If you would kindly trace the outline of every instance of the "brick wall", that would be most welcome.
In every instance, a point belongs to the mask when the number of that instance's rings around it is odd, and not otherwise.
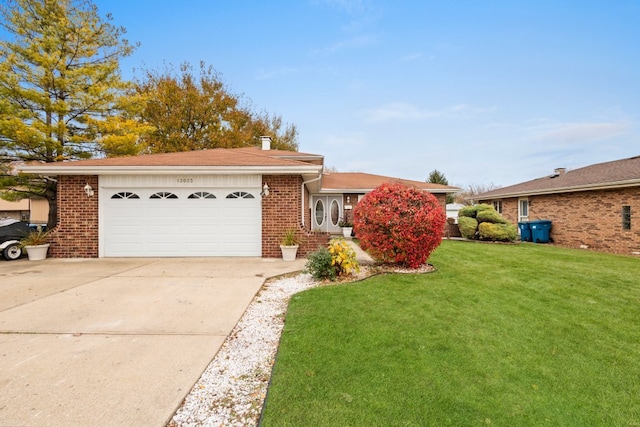
[[[277,258],[281,257],[280,242],[286,231],[290,229],[297,229],[297,236],[301,242],[297,255],[300,258],[315,250],[320,246],[324,246],[329,242],[330,234],[322,232],[310,232],[308,227],[302,226],[301,196],[302,176],[277,175],[279,176],[263,176],[263,180],[269,184],[270,194],[262,199],[262,257]],[[310,224],[309,219],[308,201],[309,196],[305,193],[305,224]]]
[[[640,252],[640,187],[623,189],[576,192],[553,195],[528,196],[529,204],[529,220],[543,219],[553,221],[550,235],[554,243],[567,247],[578,248],[586,246],[590,249],[606,252],[625,254]],[[503,199],[503,216],[514,223],[517,223],[518,207],[518,198]],[[631,230],[622,230],[622,206],[631,206]]]
[[[51,245],[48,256],[64,258],[93,258],[98,257],[98,176],[59,176],[57,187],[57,211],[58,223],[53,232]],[[87,183],[94,188],[94,196],[88,197],[84,191],[84,187]]]

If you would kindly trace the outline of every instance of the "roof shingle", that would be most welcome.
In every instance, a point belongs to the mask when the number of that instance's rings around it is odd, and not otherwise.
[[[437,184],[403,179],[358,172],[332,172],[323,174],[323,178],[322,187],[323,191],[340,190],[361,190],[370,191],[384,183],[393,182],[400,182],[407,185],[423,189],[433,193],[450,193],[460,190],[456,187]]]
[[[579,191],[640,185],[640,156],[596,164],[569,171],[565,173],[556,174],[509,186],[483,193],[476,197],[480,200],[492,198],[499,198],[540,194],[547,194],[574,191]]]

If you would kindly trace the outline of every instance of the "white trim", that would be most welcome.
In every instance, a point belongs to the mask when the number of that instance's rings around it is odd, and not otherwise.
[[[564,193],[586,191],[605,190],[640,186],[640,179],[632,179],[634,180],[629,180],[606,183],[581,185],[566,187],[552,188],[537,190],[527,190],[508,193],[490,194],[485,195],[481,194],[477,196],[477,200],[488,200],[537,195],[543,195]]]
[[[518,222],[522,222],[527,221],[529,220],[529,216],[530,210],[529,201],[527,197],[521,197],[523,198],[518,198]],[[526,201],[527,207],[527,214],[526,216],[522,215],[522,203]]]
[[[342,194],[349,193],[368,193],[374,190],[376,188],[342,188],[338,189],[332,188],[323,188],[318,192],[321,194],[334,194],[338,193]],[[453,193],[459,190],[459,188],[455,187],[449,190],[441,189],[434,189],[418,188],[424,191],[435,194],[444,194]]]
[[[58,166],[39,165],[23,166],[17,169],[22,172],[45,175],[158,175],[203,174],[225,174],[232,175],[243,174],[290,175],[321,174],[322,166],[318,165],[280,166],[66,166],[58,164]]]

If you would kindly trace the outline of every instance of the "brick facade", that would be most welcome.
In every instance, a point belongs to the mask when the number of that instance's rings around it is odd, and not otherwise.
[[[96,258],[99,254],[98,231],[98,176],[59,176],[57,186],[57,211],[58,223],[53,232],[48,256],[63,258]],[[86,183],[94,189],[93,197],[88,197],[84,190]]]
[[[297,255],[300,258],[315,250],[320,246],[325,246],[330,238],[330,234],[322,232],[311,232],[309,227],[310,221],[310,211],[308,207],[309,194],[305,191],[304,197],[305,220],[304,218],[305,227],[302,223],[301,200],[303,196],[301,192],[302,182],[302,176],[282,175],[278,176],[263,176],[263,180],[270,186],[270,194],[262,199],[262,256],[269,258],[281,257],[280,241],[287,230],[293,229],[297,230],[297,236],[301,243]]]
[[[95,258],[99,256],[99,197],[97,176],[58,176],[58,223],[53,232],[48,256],[63,258]],[[302,222],[300,205],[302,180],[301,176],[265,176],[264,181],[270,185],[270,195],[262,199],[262,257],[281,258],[280,241],[286,230],[295,228],[301,243],[297,257],[304,257],[321,246],[325,246],[330,238],[328,233],[310,232],[308,227],[303,227]],[[89,198],[83,190],[87,183],[94,189],[94,195]],[[310,212],[307,207],[309,195],[305,194],[305,210],[306,208],[305,223],[309,223]]]
[[[640,189],[636,187],[618,189],[576,192],[546,195],[529,196],[529,221],[543,219],[552,221],[550,236],[555,244],[573,248],[587,248],[599,251],[624,254],[640,253]],[[514,223],[518,223],[518,198],[508,198],[503,200],[502,211],[504,217]],[[622,206],[631,206],[631,228],[625,231],[622,226]],[[492,200],[484,200],[486,204]]]

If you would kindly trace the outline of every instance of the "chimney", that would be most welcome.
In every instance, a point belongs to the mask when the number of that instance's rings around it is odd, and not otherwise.
[[[554,168],[554,173],[557,175],[564,175],[566,172],[566,168],[556,168],[555,170]]]
[[[267,151],[269,151],[271,146],[271,140],[272,140],[270,136],[261,136],[260,138],[262,145],[262,150]]]

